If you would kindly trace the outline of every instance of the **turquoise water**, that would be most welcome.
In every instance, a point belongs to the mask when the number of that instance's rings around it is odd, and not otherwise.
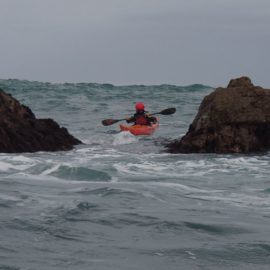
[[[0,154],[0,269],[81,269],[116,269],[120,270],[139,269],[171,270],[184,269],[268,269],[270,261],[270,213],[269,154],[261,155],[169,154],[165,152],[164,143],[183,135],[194,118],[203,97],[214,90],[210,86],[194,85],[184,87],[167,85],[151,86],[115,86],[108,84],[57,84],[11,80],[0,80],[0,87],[31,108],[37,118],[52,118],[85,143],[68,152],[11,154]],[[135,101],[143,101],[151,113],[170,107],[177,107],[174,115],[160,117],[160,127],[153,136],[137,138],[126,132],[119,133],[118,124],[105,127],[100,122],[107,118],[121,118],[132,114]]]

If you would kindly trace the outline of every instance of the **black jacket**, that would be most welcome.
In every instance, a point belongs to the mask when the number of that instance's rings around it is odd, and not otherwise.
[[[151,125],[152,123],[156,123],[157,121],[156,117],[151,116],[147,115],[145,111],[137,111],[132,117],[126,120],[128,124],[134,122],[134,124],[141,125]]]

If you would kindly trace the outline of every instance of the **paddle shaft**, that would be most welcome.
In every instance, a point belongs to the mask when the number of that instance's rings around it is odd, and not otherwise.
[[[150,116],[153,115],[161,114],[164,115],[169,115],[175,113],[176,109],[174,108],[167,108],[169,109],[165,109],[159,112],[157,112],[149,114]],[[102,124],[106,126],[114,124],[120,121],[126,120],[126,118],[122,118],[124,119],[106,119],[102,121]]]

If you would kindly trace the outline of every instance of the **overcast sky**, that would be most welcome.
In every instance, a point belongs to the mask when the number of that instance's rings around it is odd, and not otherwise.
[[[270,88],[270,0],[0,0],[0,79],[14,78],[54,82],[89,82],[112,83],[117,85],[130,84],[160,84],[164,83],[180,85],[199,83],[214,86],[227,86],[229,79],[244,75],[250,76],[254,84]]]

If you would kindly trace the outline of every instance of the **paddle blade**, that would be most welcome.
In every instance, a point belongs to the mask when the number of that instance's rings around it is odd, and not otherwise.
[[[102,121],[102,124],[105,126],[111,125],[118,122],[119,120],[110,119],[106,119]]]
[[[176,112],[176,108],[168,108],[166,109],[165,109],[160,112],[159,113],[159,114],[166,115],[174,114]]]

